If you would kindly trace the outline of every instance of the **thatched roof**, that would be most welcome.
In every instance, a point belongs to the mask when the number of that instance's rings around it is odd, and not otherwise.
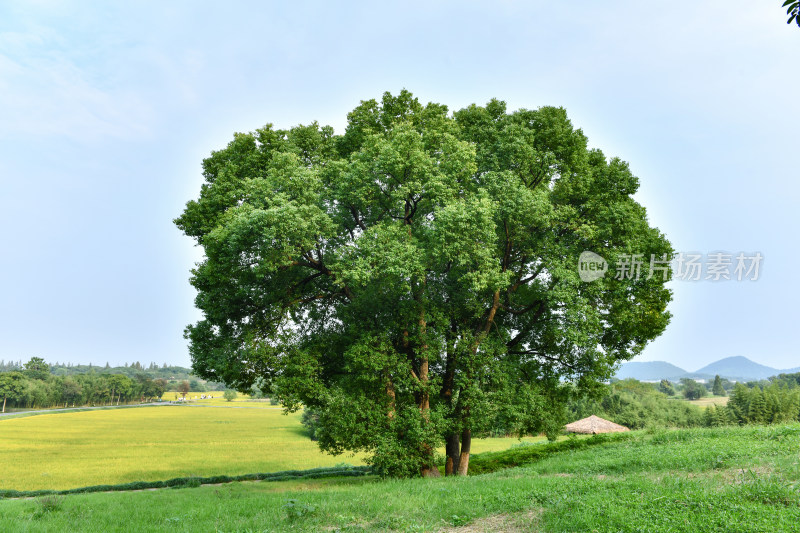
[[[566,425],[565,430],[572,433],[592,434],[630,431],[625,427],[593,415],[588,417]]]

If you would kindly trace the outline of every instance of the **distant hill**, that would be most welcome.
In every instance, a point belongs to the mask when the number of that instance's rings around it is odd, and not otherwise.
[[[664,379],[673,380],[677,380],[688,374],[687,371],[670,363],[662,361],[655,361],[651,362],[634,362],[624,363],[615,376],[619,379],[624,379],[633,378],[642,381],[651,381]]]
[[[735,356],[722,359],[697,370],[697,374],[718,375],[731,379],[736,379],[740,381],[749,381],[765,379],[783,372],[777,369],[756,363],[743,356]]]
[[[782,370],[758,364],[743,356],[735,356],[719,360],[693,372],[689,372],[670,363],[662,361],[644,362],[630,362],[622,364],[615,377],[622,379],[632,378],[644,381],[652,381],[664,379],[676,381],[682,378],[701,379],[713,379],[717,374],[724,378],[736,381],[756,381],[768,378],[783,373],[793,373],[800,372],[800,367]]]

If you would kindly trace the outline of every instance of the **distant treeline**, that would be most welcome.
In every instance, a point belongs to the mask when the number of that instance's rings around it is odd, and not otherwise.
[[[641,382],[635,379],[616,380],[599,388],[590,396],[567,395],[568,399],[554,403],[549,413],[554,419],[557,427],[592,415],[596,415],[632,429],[657,428],[683,428],[754,424],[776,424],[800,420],[800,373],[781,375],[764,380],[742,384],[718,378],[707,386],[687,378],[678,384]],[[507,414],[497,413],[493,418],[486,436],[517,436]],[[730,391],[727,406],[712,406],[704,409],[679,398],[693,399],[707,395],[710,389],[718,396],[725,396]],[[316,440],[318,432],[324,431],[317,412],[305,408],[301,420],[312,440]]]
[[[664,382],[657,384],[640,382],[632,378],[613,382],[600,397],[576,399],[570,402],[568,409],[571,419],[578,419],[594,414],[633,429],[652,427],[692,427],[732,425],[784,423],[790,421],[800,421],[800,373],[784,374],[756,382],[735,384],[722,380],[731,389],[727,406],[711,406],[705,409],[674,399],[679,394],[690,399],[704,396],[706,388],[691,380],[683,380],[682,384],[668,388]],[[728,392],[718,390],[720,396]]]
[[[774,424],[800,420],[800,373],[794,374],[784,374],[776,378],[768,385],[750,387],[739,383],[734,387],[727,405],[723,407],[710,407],[706,410],[704,421],[706,426],[717,426],[735,424]]]
[[[42,408],[80,406],[117,405],[135,402],[148,402],[161,398],[165,391],[170,390],[201,392],[225,389],[219,384],[201,381],[189,374],[188,369],[180,367],[159,366],[152,364],[148,369],[137,363],[123,367],[94,367],[90,365],[62,365],[50,367],[43,359],[34,357],[25,364],[2,363],[0,374],[0,401],[3,411],[12,408]]]
[[[108,362],[103,366],[89,365],[74,365],[70,363],[60,363],[48,364],[50,373],[57,376],[68,376],[93,372],[97,373],[122,374],[131,377],[143,373],[153,378],[163,378],[169,380],[181,380],[198,379],[191,375],[191,370],[185,367],[168,365],[164,362],[161,366],[153,362],[145,365],[137,361],[123,366],[112,367]],[[21,361],[5,361],[0,358],[0,372],[11,371],[22,371],[26,365]]]

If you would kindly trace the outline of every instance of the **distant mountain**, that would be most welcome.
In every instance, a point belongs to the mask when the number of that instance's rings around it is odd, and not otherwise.
[[[630,362],[622,364],[616,375],[617,379],[622,379],[633,378],[642,381],[650,381],[666,379],[675,381],[688,374],[687,371],[670,363],[662,361],[654,361],[652,362]]]
[[[652,381],[664,379],[676,381],[682,378],[701,379],[711,380],[717,374],[724,378],[736,381],[755,381],[765,379],[783,373],[793,373],[800,372],[800,367],[782,370],[770,367],[756,363],[743,356],[735,356],[722,359],[706,366],[694,372],[689,372],[670,363],[662,361],[644,362],[630,362],[622,364],[615,377],[619,379],[633,378],[642,381]]]
[[[756,363],[743,356],[735,356],[722,359],[706,366],[696,371],[697,374],[705,374],[713,376],[718,375],[731,379],[742,381],[750,381],[764,379],[774,376],[782,372],[780,370]]]

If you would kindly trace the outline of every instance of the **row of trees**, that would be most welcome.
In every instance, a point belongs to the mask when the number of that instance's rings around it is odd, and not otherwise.
[[[581,396],[568,401],[565,411],[557,410],[552,414],[562,422],[583,418],[594,414],[633,429],[656,427],[684,428],[693,427],[712,427],[733,425],[783,423],[800,420],[800,373],[775,377],[765,381],[746,383],[731,383],[731,394],[727,406],[711,406],[704,410],[699,407],[677,399],[674,389],[670,395],[663,391],[664,383],[656,384],[646,383],[631,379],[616,381],[595,397]],[[514,428],[501,413],[491,420],[492,436],[515,436]],[[312,409],[307,409],[303,412],[302,421],[313,441],[317,439],[317,432],[320,428],[319,413]]]
[[[773,382],[766,386],[757,386],[749,387],[743,384],[736,384],[731,394],[729,402],[726,406],[710,407],[706,412],[705,421],[707,426],[716,426],[734,424],[768,424],[781,423],[800,420],[800,387],[778,382]]]
[[[727,396],[727,391],[733,388],[734,383],[717,375],[713,381],[706,384],[701,383],[689,378],[681,378],[679,384],[675,384],[667,380],[661,380],[658,386],[659,391],[669,396],[674,396],[680,393],[686,400],[696,400],[706,396],[710,393],[716,396]]]
[[[49,366],[40,358],[33,358],[18,371],[0,372],[0,396],[3,412],[8,408],[43,408],[61,406],[104,405],[151,401],[162,396],[170,385],[164,378],[153,379],[148,375],[141,373],[133,377],[122,374],[103,374],[97,373],[79,374],[72,376],[58,376],[51,374]],[[184,382],[188,393],[189,386],[188,382]]]
[[[800,373],[774,377],[769,380],[747,383],[731,383],[730,398],[726,406],[711,406],[704,410],[688,403],[674,400],[677,393],[673,390],[671,394],[664,391],[664,382],[657,385],[643,383],[633,379],[622,380],[611,384],[604,395],[596,399],[582,398],[569,403],[570,418],[581,418],[594,414],[621,424],[632,429],[641,429],[647,427],[710,427],[732,425],[781,423],[800,420]],[[686,390],[695,391],[693,383],[682,383],[684,395]],[[714,380],[719,387],[728,380]],[[700,388],[707,389],[703,384],[697,384]],[[716,388],[712,381],[711,388]]]
[[[148,366],[137,361],[119,366],[111,366],[108,362],[104,365],[61,363],[48,364],[49,373],[56,376],[73,376],[92,373],[101,374],[123,374],[134,380],[138,374],[144,374],[153,379],[165,379],[173,385],[185,380],[189,382],[193,392],[220,391],[225,389],[223,384],[209,381],[199,380],[197,376],[192,375],[191,369],[174,365],[150,363]],[[30,362],[25,364],[21,361],[5,360],[0,359],[0,372],[17,371],[23,371]],[[31,360],[43,360],[37,357]]]
[[[703,425],[703,413],[701,409],[688,403],[671,399],[669,395],[661,391],[661,386],[640,382],[634,379],[625,379],[611,384],[605,393],[599,397],[584,397],[575,399],[568,404],[569,418],[573,420],[595,415],[608,419],[632,429],[640,429],[648,427],[697,427]]]
[[[125,362],[124,367],[142,371],[154,371],[159,369],[178,368],[182,367],[169,367],[165,362],[160,366],[153,362],[146,366],[137,361],[129,364]],[[58,369],[75,369],[80,373],[80,369],[98,369],[102,367],[93,366],[91,363],[87,365],[74,365],[68,362],[64,363],[55,362],[49,365],[52,372]],[[25,367],[22,360],[17,361],[0,359],[0,371],[8,371],[21,370]],[[110,363],[106,362],[104,369],[108,370],[111,369]]]

